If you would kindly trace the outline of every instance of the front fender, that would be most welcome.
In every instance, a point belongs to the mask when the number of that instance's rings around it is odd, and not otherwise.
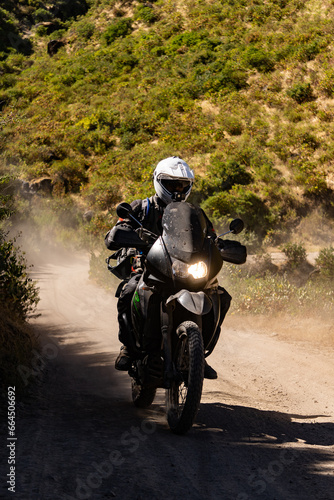
[[[176,300],[187,310],[192,313],[198,315],[202,315],[206,314],[211,310],[212,306],[212,302],[204,292],[191,292],[184,289],[174,295],[171,295],[166,302],[166,304],[172,303]]]

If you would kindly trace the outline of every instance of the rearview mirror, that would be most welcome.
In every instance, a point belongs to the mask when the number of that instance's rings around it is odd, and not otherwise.
[[[237,218],[237,219],[232,220],[230,224],[230,231],[234,234],[239,234],[244,228],[244,223],[241,219]]]
[[[123,202],[119,204],[116,209],[116,212],[119,217],[123,219],[127,218],[131,215],[132,211],[132,209],[131,205],[125,202]]]

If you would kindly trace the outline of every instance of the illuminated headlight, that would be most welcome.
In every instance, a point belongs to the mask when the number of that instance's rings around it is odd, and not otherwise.
[[[180,261],[174,261],[173,266],[172,264],[173,273],[176,277],[181,278],[186,278],[190,275],[196,279],[200,279],[204,278],[207,274],[207,268],[206,264],[202,261],[199,262],[190,266]]]
[[[188,271],[195,279],[199,279],[204,278],[207,274],[207,267],[205,263],[201,261],[193,265],[189,266]]]

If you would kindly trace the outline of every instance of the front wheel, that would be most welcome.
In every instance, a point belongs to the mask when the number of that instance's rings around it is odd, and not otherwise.
[[[173,356],[173,360],[176,372],[171,388],[166,390],[167,419],[170,429],[177,434],[185,434],[192,426],[199,408],[202,392],[204,373],[204,352],[202,335],[198,327],[194,322],[186,321],[181,324],[179,328],[180,336]]]

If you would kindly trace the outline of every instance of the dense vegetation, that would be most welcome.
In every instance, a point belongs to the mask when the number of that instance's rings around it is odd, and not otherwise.
[[[115,204],[121,200],[144,196],[152,192],[151,176],[155,163],[167,155],[179,154],[193,166],[198,178],[192,201],[202,204],[209,216],[219,223],[234,215],[243,216],[250,230],[279,244],[283,227],[285,234],[315,207],[319,207],[329,218],[334,215],[333,178],[334,143],[333,138],[333,94],[334,90],[333,51],[334,16],[331,2],[288,0],[249,1],[243,0],[160,0],[155,2],[99,0],[71,1],[8,0],[1,3],[0,16],[0,155],[2,166],[6,171],[27,180],[48,176],[52,179],[54,196],[60,197],[69,205],[77,205],[80,194],[80,206],[95,209],[95,221],[89,228],[100,234],[110,221]],[[47,54],[47,45],[50,40],[61,41],[57,53]]]

